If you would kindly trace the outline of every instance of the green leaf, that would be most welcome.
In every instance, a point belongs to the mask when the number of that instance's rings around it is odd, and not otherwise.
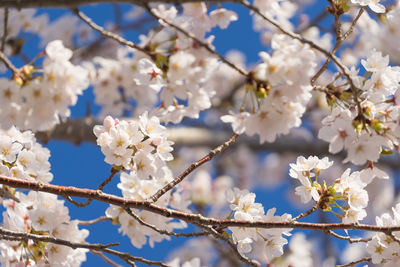
[[[388,149],[383,149],[381,152],[382,155],[392,155],[393,153],[393,151]]]

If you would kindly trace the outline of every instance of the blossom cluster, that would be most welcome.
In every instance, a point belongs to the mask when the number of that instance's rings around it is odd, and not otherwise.
[[[241,227],[228,227],[232,232],[232,238],[238,249],[239,253],[244,254],[252,252],[252,246],[257,243],[257,246],[263,247],[263,252],[261,257],[263,261],[269,262],[273,259],[282,255],[283,253],[283,246],[289,242],[282,235],[290,236],[290,229],[264,229]],[[281,216],[275,216],[276,207],[269,209],[265,215],[263,205],[255,202],[256,195],[246,190],[241,190],[235,187],[234,190],[229,190],[227,193],[227,198],[230,203],[230,207],[233,213],[233,219],[237,220],[254,221],[258,220],[269,221],[288,221],[291,219],[291,215],[285,213]]]
[[[77,44],[82,44],[88,41],[93,36],[88,25],[82,23],[78,23],[79,19],[75,16],[71,14],[64,15],[57,19],[50,21],[48,14],[44,13],[37,14],[37,10],[32,8],[17,9],[9,8],[7,16],[6,12],[0,12],[0,35],[5,37],[4,53],[9,56],[19,55],[22,49],[22,48],[29,40],[28,36],[35,33],[40,39],[40,45],[43,47],[52,41],[57,40],[61,40],[66,47],[73,48]],[[0,62],[0,73],[6,70],[5,66]],[[6,33],[2,32],[6,28]],[[6,22],[7,27],[3,24]],[[5,19],[6,15],[8,19]]]
[[[44,32],[47,27],[49,18],[46,14],[36,15],[35,17],[36,9],[22,9],[24,10],[8,9],[8,21],[6,28],[4,24],[5,22],[5,12],[0,12],[0,35],[5,37],[10,45],[5,45],[4,52],[6,55],[10,55],[17,54],[19,49],[21,49],[21,44],[23,43],[23,39],[19,37],[20,32],[35,34],[39,34]],[[5,66],[2,61],[0,64],[0,73],[6,70]],[[2,32],[6,29],[7,33]]]
[[[147,112],[139,116],[139,121],[120,121],[109,116],[105,117],[103,126],[95,126],[94,132],[97,137],[97,142],[106,156],[105,161],[130,172],[122,172],[120,176],[120,182],[117,187],[121,189],[123,196],[127,199],[144,200],[148,199],[166,184],[173,179],[172,173],[165,161],[173,160],[171,142],[167,140],[167,135],[164,127],[160,125],[158,117],[149,117]],[[113,222],[120,225],[119,231],[128,236],[135,247],[140,248],[148,242],[153,247],[155,242],[159,242],[170,237],[140,223],[140,222],[126,211],[117,206],[111,205],[106,211],[107,217],[112,218]],[[162,230],[171,232],[172,230],[186,227],[186,223],[174,221],[161,215],[154,214],[150,211],[131,209],[132,213],[136,214],[138,218],[144,222]],[[190,202],[182,198],[178,189],[172,193],[169,192],[165,194],[157,201],[157,205],[164,207],[170,206],[180,210],[186,210]]]
[[[383,13],[385,12],[385,8],[382,4],[378,3],[381,1],[379,0],[352,0],[350,1],[354,4],[358,4],[361,6],[367,6],[372,10],[377,13]]]
[[[86,89],[88,85],[88,73],[84,68],[74,65],[69,61],[72,55],[72,51],[64,47],[61,41],[57,40],[49,43],[46,47],[45,51],[46,57],[43,63],[43,70],[39,71],[30,65],[27,65],[22,68],[23,76],[16,76],[13,80],[0,79],[0,119],[2,128],[8,128],[14,125],[21,129],[44,130],[48,130],[59,122],[59,116],[68,117],[70,114],[69,106],[76,104],[78,95],[82,94],[82,90]],[[42,71],[42,75],[37,74]]]
[[[106,114],[114,116],[122,116],[127,111],[131,110],[130,102],[135,101],[137,102],[134,115],[138,115],[152,108],[157,102],[157,94],[165,84],[165,82],[162,76],[162,71],[149,59],[140,53],[135,53],[133,58],[130,55],[132,50],[128,49],[118,48],[117,59],[112,59],[101,57],[95,57],[93,60],[94,65],[86,64],[91,73],[91,82],[94,86],[95,102],[102,106],[101,114]]]
[[[0,175],[11,177],[48,183],[53,179],[53,176],[50,172],[50,165],[49,161],[50,153],[48,149],[41,146],[36,140],[32,132],[28,131],[22,132],[13,127],[6,131],[0,129]]]
[[[372,259],[372,263],[377,264],[384,267],[395,266],[399,264],[400,258],[399,254],[400,246],[398,240],[400,237],[400,232],[392,232],[392,236],[387,235],[384,233],[376,233],[372,238],[366,245],[366,251],[370,254]],[[398,226],[400,222],[400,204],[398,204],[392,209],[393,213],[393,218],[389,213],[385,213],[380,216],[377,216],[376,219],[377,226],[387,227],[388,226]]]
[[[77,243],[83,243],[90,231],[78,228],[78,221],[74,220],[70,220],[68,208],[64,206],[64,201],[58,200],[56,195],[40,192],[31,191],[26,195],[19,192],[15,195],[19,199],[19,203],[11,199],[2,201],[6,210],[2,215],[4,221],[2,227],[13,231],[53,237]],[[0,242],[0,262],[2,266],[67,266],[76,267],[80,266],[83,261],[86,261],[86,254],[89,250],[80,248],[75,249],[65,246],[49,243],[24,239],[15,241],[3,239]]]
[[[316,63],[316,57],[314,52],[306,45],[301,44],[298,40],[294,40],[284,35],[277,35],[273,37],[271,45],[275,52],[271,55],[265,52],[259,53],[264,62],[256,66],[253,72],[255,83],[248,83],[246,87],[246,96],[250,103],[249,112],[245,111],[235,114],[222,116],[221,118],[224,122],[231,123],[234,131],[239,134],[244,133],[250,135],[259,134],[261,143],[266,141],[273,142],[279,134],[287,134],[291,128],[301,125],[301,117],[306,110],[305,106],[311,98],[311,92],[312,88],[309,82],[315,71]]]
[[[337,153],[343,149],[347,149],[348,155],[345,161],[350,161],[355,164],[359,165],[364,164],[368,161],[377,162],[384,147],[392,149],[398,146],[400,134],[399,133],[399,104],[398,97],[400,93],[398,87],[400,80],[400,67],[389,67],[389,57],[381,55],[381,52],[373,51],[367,59],[360,62],[366,71],[366,75],[362,77],[358,75],[358,71],[354,68],[351,69],[351,78],[355,87],[360,89],[360,108],[348,109],[337,103],[346,103],[350,101],[350,105],[355,105],[351,100],[353,96],[349,91],[349,85],[339,78],[333,85],[332,102],[334,106],[330,115],[322,120],[323,127],[319,131],[318,138],[330,142],[329,151],[332,153]]]
[[[400,30],[397,26],[400,22],[400,1],[394,1],[393,5],[388,9],[384,20],[376,20],[372,14],[370,15],[366,12],[363,13],[358,22],[355,29],[358,34],[358,40],[353,49],[347,49],[342,57],[345,62],[351,60],[347,63],[355,64],[358,58],[362,58],[371,50],[375,49],[385,54],[390,55],[391,60],[394,62],[399,62],[400,56],[398,52],[398,48],[395,43],[395,40],[398,40],[400,36]]]
[[[325,211],[331,212],[342,219],[342,223],[354,223],[364,219],[367,215],[365,209],[369,202],[368,192],[364,189],[368,184],[372,182],[375,177],[387,179],[388,175],[371,164],[369,167],[361,171],[351,172],[350,168],[346,169],[343,173],[340,178],[336,179],[332,186],[327,186],[325,181],[321,182],[320,172],[332,166],[333,162],[329,161],[327,157],[320,159],[314,155],[307,158],[301,156],[297,158],[296,164],[290,164],[290,176],[300,181],[301,185],[295,189],[296,194],[300,196],[303,203],[307,203],[312,199],[319,203],[319,207]],[[340,213],[334,211],[335,207],[339,207]],[[344,201],[346,204],[341,203]]]
[[[299,6],[293,1],[274,1],[254,0],[253,6],[257,7],[262,14],[268,17],[277,21],[283,28],[293,30],[293,26],[290,20],[295,14],[296,9]],[[253,29],[256,31],[264,31],[266,30],[274,32],[279,32],[275,27],[266,21],[259,15],[255,15],[253,18]],[[269,33],[264,34],[264,39],[268,39]]]
[[[68,208],[64,206],[64,201],[59,201],[55,195],[39,192],[31,191],[27,194],[2,186],[2,205],[5,209],[2,215],[3,220],[2,227],[11,231],[41,235],[47,235],[73,242],[83,242],[89,232],[85,230],[79,230],[77,221],[71,221],[68,212]],[[53,179],[53,175],[50,173],[49,150],[37,143],[33,133],[29,131],[21,132],[13,127],[6,131],[0,130],[0,175],[47,183]],[[48,264],[58,266],[80,266],[81,262],[86,260],[86,249],[75,249],[50,243],[27,240],[14,241],[3,239],[0,243],[0,265],[5,266],[44,266]]]
[[[114,119],[108,115],[104,120],[103,125],[98,125],[94,127],[94,133],[97,138],[97,142],[105,156],[105,162],[134,172],[140,179],[147,179],[149,176],[158,177],[158,172],[162,171],[165,162],[173,159],[171,152],[174,149],[170,146],[174,143],[167,140],[167,135],[165,127],[161,125],[158,117],[153,116],[149,117],[147,111],[139,117],[139,121],[129,121]]]
[[[49,151],[37,143],[31,131],[20,132],[13,124],[21,129],[48,130],[59,122],[60,117],[69,117],[69,106],[77,104],[77,98],[89,84],[94,86],[95,101],[102,106],[103,125],[97,125],[93,130],[107,163],[113,165],[113,171],[122,171],[118,185],[124,199],[147,201],[174,178],[167,162],[174,160],[172,144],[161,122],[180,123],[184,117],[199,118],[200,112],[211,107],[215,98],[228,96],[237,81],[242,81],[241,72],[222,62],[212,53],[214,37],[209,33],[216,27],[223,29],[238,18],[235,12],[219,7],[211,12],[205,3],[186,3],[180,9],[173,5],[151,4],[149,10],[160,18],[161,26],[140,37],[140,49],[118,48],[116,58],[103,54],[84,64],[84,68],[71,63],[73,53],[63,45],[71,47],[74,28],[78,20],[75,16],[65,16],[42,31],[47,22],[46,15],[34,16],[34,10],[20,12],[10,9],[5,50],[6,55],[18,54],[11,41],[16,42],[21,31],[39,33],[44,44],[60,35],[60,40],[49,42],[45,50],[42,70],[28,64],[15,73],[13,79],[0,79],[0,125],[10,130],[0,132],[0,175],[43,182],[51,182]],[[400,148],[400,67],[389,66],[389,58],[371,47],[399,54],[395,39],[383,45],[384,34],[390,31],[400,36],[398,24],[400,7],[399,2],[387,15],[387,28],[379,34],[379,23],[364,14],[359,18],[362,25],[371,25],[356,42],[365,41],[368,31],[379,37],[364,46],[373,52],[365,59],[361,60],[362,71],[341,66],[341,72],[333,76],[328,85],[313,87],[326,93],[331,110],[323,121],[317,137],[329,143],[329,153],[347,152],[346,162],[369,165],[360,171],[341,170],[335,181],[329,184],[322,178],[333,164],[327,157],[298,157],[296,163],[290,164],[289,175],[301,183],[294,190],[303,203],[316,202],[317,208],[334,214],[345,223],[357,223],[367,217],[367,203],[372,202],[366,188],[376,178],[388,178],[387,174],[373,165],[381,156]],[[239,86],[238,94],[244,92],[239,112],[220,117],[224,123],[230,123],[236,134],[259,135],[260,142],[273,142],[280,134],[288,134],[291,129],[300,126],[313,89],[310,83],[321,55],[315,54],[311,47],[296,39],[277,33],[276,27],[258,15],[254,15],[254,28],[260,31],[276,29],[263,35],[264,43],[271,43],[271,53],[260,52],[261,60],[244,79],[244,90]],[[256,202],[254,193],[233,187],[234,181],[226,175],[213,178],[212,171],[204,168],[161,196],[155,203],[160,209],[167,208],[190,212],[191,205],[215,217],[220,216],[221,203],[229,200],[231,212],[228,218],[242,221],[291,222],[292,215],[275,216],[276,208],[271,208],[265,213],[263,205]],[[71,221],[64,203],[55,196],[40,192],[21,193],[0,185],[1,190],[10,190],[11,199],[1,200],[5,208],[3,227],[12,231],[63,238],[68,241],[84,243],[89,231],[78,229],[78,221]],[[229,227],[230,235],[240,254],[260,259],[268,264],[280,256],[284,265],[301,263],[309,266],[313,265],[311,246],[301,234],[292,238],[289,257],[281,257],[291,229],[271,229],[244,227]],[[0,239],[0,264],[6,266],[79,266],[86,258],[87,249],[76,249],[38,241]],[[111,205],[104,214],[120,227],[118,231],[129,237],[133,246],[139,248],[169,239],[168,233],[187,227],[185,222],[143,210]],[[392,267],[400,262],[399,245],[400,232],[393,232],[390,236],[383,233],[374,234],[366,247],[373,263]],[[262,13],[276,21],[282,28],[295,31],[291,19],[296,15],[297,3],[303,1],[255,0],[251,3]],[[237,157],[230,162],[241,187],[250,184],[248,177],[254,175],[258,157],[242,147]],[[393,210],[393,217],[386,213],[376,219],[378,226],[391,226],[400,224],[400,203]],[[385,7],[376,0],[352,0],[334,4],[369,6],[376,13],[385,13]],[[324,47],[331,45],[329,35],[319,39],[319,31],[310,26],[302,36]],[[194,258],[181,264],[177,258],[166,266],[200,267],[200,258]],[[246,69],[244,60],[227,58],[241,69]],[[112,116],[139,116],[138,120],[115,120]],[[276,166],[283,162],[280,158],[269,155],[268,160]],[[216,165],[218,175],[226,163],[221,160]],[[4,27],[4,19],[0,16],[0,34]],[[192,155],[182,159],[192,162]],[[64,37],[70,44],[60,41]],[[229,234],[221,229],[224,236]]]
[[[96,98],[96,102],[104,107],[102,114],[110,114],[114,116],[119,116],[131,111],[134,105],[134,115],[140,114],[146,110],[150,110],[160,103],[155,111],[160,119],[166,122],[178,123],[185,117],[198,118],[199,112],[211,107],[211,97],[215,95],[215,88],[213,88],[215,73],[221,64],[217,59],[204,48],[196,43],[190,38],[178,32],[162,21],[163,28],[151,32],[146,36],[141,36],[140,46],[145,47],[154,57],[133,49],[119,49],[116,59],[97,57],[92,61],[96,64],[89,67],[92,71],[92,82]],[[205,35],[215,26],[226,28],[231,21],[237,20],[237,16],[234,12],[221,8],[208,13],[205,3],[193,4],[183,4],[183,13],[179,14],[175,6],[161,4],[153,7],[151,11],[166,21],[194,34],[200,40],[210,45],[213,38],[206,39]]]
[[[111,205],[106,211],[106,216],[113,219],[113,222],[120,225],[119,232],[129,237],[133,246],[140,248],[148,242],[152,248],[155,242],[160,242],[166,239],[169,240],[170,237],[159,232],[139,222],[138,219],[133,217],[126,211],[117,206]],[[164,166],[159,170],[156,178],[146,179],[141,179],[133,170],[129,173],[123,172],[120,177],[120,182],[117,186],[122,192],[123,197],[127,199],[142,200],[148,199],[166,184],[172,180],[172,174],[168,167]],[[178,221],[144,210],[131,209],[130,211],[138,217],[142,221],[161,230],[171,232],[176,229],[186,228],[186,223],[182,221]],[[187,199],[183,198],[179,186],[175,192],[170,191],[165,194],[156,202],[158,206],[165,207],[169,206],[179,210],[188,211],[187,207],[191,202]]]

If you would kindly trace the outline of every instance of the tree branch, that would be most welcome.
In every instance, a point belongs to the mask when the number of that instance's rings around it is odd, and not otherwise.
[[[8,27],[8,21],[9,9],[5,7],[4,12],[3,30],[3,35],[1,39],[0,51],[3,52],[4,52],[5,44],[6,44],[6,40],[8,32],[7,33]]]
[[[17,188],[21,188],[50,193],[61,196],[71,196],[87,198],[118,206],[122,208],[133,208],[146,210],[164,216],[183,220],[189,223],[206,225],[220,227],[244,227],[272,229],[281,228],[286,228],[317,230],[325,232],[329,230],[342,229],[367,231],[388,233],[400,231],[400,225],[392,226],[381,226],[361,224],[339,223],[312,223],[306,222],[278,221],[250,221],[223,219],[218,219],[206,217],[199,214],[188,213],[158,206],[147,201],[141,201],[123,198],[115,195],[107,194],[97,190],[86,189],[69,186],[62,186],[42,183],[3,176],[0,176],[0,184],[8,185]]]
[[[232,144],[233,144],[238,136],[238,134],[234,134],[233,136],[221,145],[212,150],[205,156],[199,160],[193,163],[182,173],[169,183],[159,190],[152,196],[148,199],[155,203],[159,198],[171,189],[182,181],[185,177],[191,173],[197,168],[205,163],[209,161],[216,155],[220,153]]]
[[[372,259],[368,257],[364,258],[363,258],[359,260],[351,262],[347,264],[341,265],[336,265],[336,267],[350,267],[360,263],[367,262],[371,262]]]
[[[98,222],[107,221],[111,221],[112,219],[108,217],[104,216],[91,220],[87,221],[83,221],[79,220],[78,223],[78,224],[83,225],[90,225],[94,224]]]
[[[107,257],[102,253],[98,251],[92,250],[91,249],[91,253],[92,253],[99,256],[101,258],[107,263],[114,267],[122,267],[122,266],[116,263]]]
[[[306,217],[310,215],[315,211],[318,209],[324,198],[324,195],[322,195],[318,201],[315,205],[305,212],[300,214],[294,218],[293,217],[292,221],[296,221],[302,218]]]
[[[303,38],[302,36],[282,27],[278,22],[262,13],[259,8],[252,5],[245,0],[240,0],[241,4],[246,7],[250,10],[254,12],[268,22],[275,26],[279,31],[288,36],[299,41],[304,44],[308,44],[312,48],[320,52],[332,60],[344,75],[349,82],[352,88],[356,88],[355,87],[351,78],[348,70],[346,66],[342,63],[340,59],[333,54],[323,48],[312,41]]]
[[[200,224],[196,224],[200,227],[204,229],[210,233],[214,238],[221,240],[228,244],[228,245],[231,249],[237,258],[241,261],[250,266],[256,267],[260,267],[261,266],[258,262],[250,260],[250,259],[240,254],[235,244],[226,236],[218,232],[217,230],[210,226],[205,226]]]
[[[143,225],[161,234],[177,237],[189,237],[206,236],[211,235],[207,232],[202,232],[184,233],[178,233],[172,232],[162,229],[160,229],[155,226],[148,223],[144,221],[136,214],[129,208],[126,208],[125,211],[132,217],[142,225]]]
[[[8,68],[15,74],[13,75],[19,75],[20,72],[12,63],[2,51],[0,51],[0,58],[4,63],[7,67]]]
[[[369,241],[373,239],[371,238],[352,238],[349,236],[343,236],[338,234],[331,230],[330,230],[326,232],[334,237],[342,240],[346,240],[350,243],[368,242]]]
[[[283,153],[288,153],[301,154],[305,156],[313,155],[318,156],[332,155],[328,153],[328,144],[318,139],[308,140],[289,135],[279,137],[274,143],[268,143],[260,144],[256,138],[243,135],[234,145],[246,144],[246,146],[255,151],[271,151]],[[82,118],[73,118],[65,119],[51,130],[44,132],[36,132],[35,135],[38,140],[43,143],[47,143],[51,140],[60,140],[70,142],[77,145],[83,142],[87,142],[96,143],[96,138],[93,132],[93,126],[103,124],[90,116]],[[199,127],[172,127],[167,129],[168,135],[168,140],[173,141],[175,147],[184,146],[194,147],[198,146],[215,147],[222,143],[229,138],[230,131],[203,128]],[[383,158],[379,162],[389,167],[396,168],[400,168],[400,163],[397,159]],[[334,156],[341,158],[345,158],[345,153],[342,152]]]
[[[0,227],[0,236],[5,239],[10,238],[14,240],[27,240],[27,239],[45,242],[61,245],[73,248],[73,249],[82,248],[103,252],[114,255],[127,262],[131,261],[136,262],[140,262],[149,265],[156,265],[165,267],[169,267],[161,262],[155,261],[151,261],[140,257],[136,257],[131,255],[127,253],[120,252],[109,248],[111,246],[115,246],[120,244],[118,243],[106,244],[92,244],[72,242],[62,239],[53,237],[27,233],[20,232],[16,232]]]
[[[19,232],[16,232],[0,227],[0,235],[7,236],[24,239],[29,239],[36,240],[44,242],[48,242],[60,245],[62,245],[70,247],[74,249],[78,248],[82,248],[98,250],[103,250],[110,247],[119,245],[119,243],[103,244],[95,244],[79,243],[71,242],[67,240],[62,239],[50,236],[49,236]]]
[[[104,186],[108,184],[112,179],[119,171],[113,167],[112,166],[110,175],[98,186],[97,190],[101,192],[104,187]],[[69,196],[65,196],[65,199],[73,204],[78,207],[85,207],[91,204],[92,200],[93,199],[87,199],[86,201],[82,202],[78,202],[74,200]]]
[[[153,54],[146,49],[140,46],[139,46],[132,42],[125,39],[119,35],[105,30],[104,28],[100,26],[95,23],[88,17],[83,13],[77,9],[73,9],[72,11],[82,20],[88,24],[91,28],[97,31],[102,35],[108,38],[110,38],[114,40],[123,45],[133,48],[142,52],[150,56]]]

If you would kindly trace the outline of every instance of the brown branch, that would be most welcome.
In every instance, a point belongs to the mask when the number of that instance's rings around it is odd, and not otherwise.
[[[83,221],[79,220],[78,223],[78,224],[83,225],[91,225],[99,222],[106,221],[111,221],[112,219],[108,217],[104,216],[91,220],[87,221]]]
[[[296,221],[302,218],[306,217],[310,215],[319,208],[320,205],[324,198],[323,194],[318,201],[315,205],[305,212],[300,214],[294,218],[293,217],[292,221]]]
[[[75,13],[79,18],[85,22],[93,29],[97,31],[102,35],[108,38],[110,38],[114,40],[123,45],[133,48],[142,52],[152,57],[152,53],[146,49],[140,46],[139,46],[132,42],[127,40],[121,36],[112,32],[108,31],[107,31],[102,27],[98,25],[83,13],[76,8],[71,10]]]
[[[389,238],[392,238],[394,242],[398,243],[399,245],[400,243],[399,237],[398,239],[396,236],[394,236],[393,232],[390,232],[385,234],[391,237]]]
[[[42,183],[3,176],[0,176],[0,183],[17,188],[22,188],[36,191],[45,192],[61,196],[71,196],[89,198],[110,204],[116,205],[123,208],[133,208],[146,210],[164,216],[183,220],[187,222],[219,227],[239,227],[262,228],[270,229],[283,228],[305,229],[322,231],[325,232],[329,230],[342,229],[367,231],[388,233],[400,231],[400,225],[394,226],[381,226],[361,224],[341,223],[311,223],[307,222],[275,221],[251,221],[223,219],[218,219],[206,217],[199,214],[188,213],[158,206],[147,201],[142,201],[127,199],[118,196],[107,194],[97,190],[86,189],[69,186],[62,186]]]
[[[111,169],[111,174],[99,185],[97,189],[98,191],[102,191],[102,190],[106,184],[107,185],[112,179],[119,171],[113,167]],[[92,200],[93,199],[87,199],[86,201],[82,202],[78,202],[74,200],[69,196],[64,196],[65,199],[73,204],[78,207],[85,207],[91,204]]]
[[[316,139],[309,141],[294,136],[288,135],[279,137],[274,143],[265,143],[260,145],[259,141],[255,138],[250,137],[243,135],[233,146],[237,144],[244,144],[249,148],[255,151],[272,151],[282,153],[287,153],[318,156],[332,155],[328,153],[328,144],[320,140]],[[36,132],[35,136],[41,143],[46,143],[50,140],[60,140],[70,142],[74,144],[79,144],[83,142],[87,142],[96,143],[96,138],[93,132],[93,126],[103,124],[90,116],[81,118],[71,118],[64,120],[49,131],[43,132]],[[215,147],[222,143],[229,138],[231,130],[224,130],[210,129],[198,127],[170,127],[166,130],[169,136],[169,140],[174,142],[175,147],[183,146],[196,147],[204,146],[207,147]],[[392,168],[400,168],[400,163],[398,160],[385,157],[380,159],[379,163]],[[323,87],[315,86],[314,89],[326,93]],[[345,158],[345,152],[334,155],[339,158]]]
[[[256,267],[260,267],[261,266],[258,262],[250,260],[250,259],[240,254],[235,244],[226,236],[221,233],[220,234],[217,230],[210,226],[206,226],[199,224],[195,224],[209,232],[213,237],[220,240],[225,242],[231,249],[234,253],[237,258],[241,261],[248,265]]]
[[[221,145],[210,151],[208,155],[205,156],[199,160],[191,164],[187,169],[166,185],[155,193],[154,195],[149,198],[153,203],[155,202],[163,195],[171,189],[182,181],[183,181],[185,177],[191,173],[197,168],[205,163],[209,161],[215,156],[220,153],[232,144],[233,144],[238,136],[238,134],[234,134],[233,136]]]
[[[92,56],[96,54],[96,50],[101,46],[104,41],[104,40],[109,39],[108,38],[102,35],[100,35],[94,40],[89,44],[87,46],[81,47],[75,49],[73,54],[73,58],[91,58]],[[152,17],[146,17],[139,19],[136,21],[128,24],[120,25],[116,25],[109,30],[112,32],[118,32],[131,29],[139,29],[146,25],[152,24],[148,22],[154,22],[154,18]]]
[[[314,85],[318,78],[324,73],[328,66],[331,60],[331,57],[327,57],[323,65],[316,73],[311,79],[311,85]],[[341,43],[341,42],[337,41],[335,45],[331,52],[332,55],[334,55],[339,47],[340,47]]]
[[[211,240],[214,246],[220,255],[219,258],[213,265],[215,267],[220,266],[224,259],[228,261],[228,266],[233,267],[241,267],[242,265],[239,261],[231,256],[232,255],[230,249],[225,246],[224,245],[224,244],[220,242],[219,243],[217,239],[212,239],[214,240]]]
[[[116,263],[107,257],[102,253],[98,251],[92,250],[91,249],[91,253],[92,253],[98,256],[104,260],[105,262],[114,267],[122,267],[122,266]]]
[[[7,31],[8,25],[8,21],[9,9],[5,7],[4,12],[3,30],[3,35],[1,39],[1,43],[0,50],[2,52],[4,52],[5,45],[8,32]]]
[[[0,0],[0,7],[8,7],[20,9],[36,7],[37,8],[53,7],[62,8],[74,8],[80,6],[93,4],[108,3],[112,1],[109,0]],[[198,2],[205,2],[198,0],[113,0],[112,2],[117,3],[129,3],[135,5],[142,6],[149,3],[161,3],[159,2],[174,4],[178,4]],[[237,0],[207,0],[207,2],[234,2],[240,2]]]
[[[199,39],[197,37],[178,26],[170,22],[159,16],[150,8],[148,4],[144,6],[148,13],[157,19],[163,22],[168,25],[192,40],[207,50],[207,51],[216,56],[223,62],[241,74],[245,76],[249,76],[249,73],[240,67],[236,65],[223,56],[219,53],[213,49],[206,43]]]
[[[20,72],[11,62],[7,57],[1,50],[0,53],[0,58],[4,63],[6,66],[7,67],[15,74],[13,75],[19,75],[20,73]]]
[[[337,12],[334,13],[336,29],[340,29],[336,32],[337,37],[336,38],[336,43],[330,54],[333,55],[335,54],[342,43],[349,36],[350,36],[357,22],[364,11],[365,7],[362,7],[359,11],[358,15],[356,17],[352,22],[350,27],[348,31],[344,34],[341,33],[341,24],[339,18],[336,14]],[[327,57],[327,58],[324,64],[317,73],[313,76],[311,80],[311,84],[314,85],[314,84],[321,74],[327,69],[328,65],[332,58],[333,57]],[[336,7],[336,3],[335,5],[332,1],[330,1],[333,7]]]
[[[240,3],[247,8],[263,18],[265,20],[270,23],[274,26],[280,31],[284,34],[290,37],[299,41],[304,44],[308,44],[312,48],[320,52],[325,55],[333,61],[345,76],[349,82],[352,88],[355,88],[347,68],[341,61],[341,60],[331,53],[323,48],[312,41],[304,39],[302,36],[291,31],[283,28],[278,22],[262,13],[258,8],[252,5],[245,0],[240,0]]]
[[[78,243],[72,242],[62,239],[50,236],[40,235],[21,232],[16,232],[0,227],[0,235],[14,237],[24,239],[29,239],[38,240],[44,242],[48,242],[52,243],[66,246],[70,247],[74,249],[78,248],[82,248],[98,250],[102,250],[111,247],[115,246],[119,246],[119,243],[101,244],[96,244]]]
[[[331,235],[336,238],[343,240],[347,240],[350,244],[351,243],[368,242],[373,239],[371,238],[352,238],[349,236],[343,236],[338,234],[331,230],[330,230],[325,233],[328,233],[330,235]]]
[[[183,233],[179,233],[171,232],[166,230],[160,229],[155,226],[148,223],[144,221],[136,214],[129,208],[126,208],[125,211],[132,217],[139,222],[139,224],[143,225],[161,234],[177,237],[189,237],[206,236],[211,235],[207,232],[203,232]]]
[[[371,262],[372,259],[368,257],[364,258],[363,258],[359,260],[351,262],[347,264],[341,265],[336,265],[336,267],[350,267],[363,262]]]
[[[357,106],[358,116],[362,121],[363,126],[368,133],[369,130],[367,126],[366,119],[363,113],[360,100],[358,96],[358,88],[355,86],[353,81],[349,74],[347,69],[339,60],[335,60],[335,54],[338,49],[342,43],[353,31],[353,29],[364,11],[365,7],[362,7],[359,12],[355,18],[352,22],[350,27],[346,33],[342,34],[340,21],[337,8],[336,4],[331,0],[329,0],[332,6],[333,14],[335,19],[336,37],[336,43],[333,49],[329,54],[324,64],[317,73],[313,76],[311,80],[312,86],[318,78],[327,68],[330,60],[333,60],[340,69],[346,78],[349,83],[351,90],[353,94],[353,98],[356,105]]]
[[[342,39],[342,31],[341,26],[340,15],[342,15],[342,10],[338,10],[338,6],[335,4],[337,3],[332,0],[328,0],[328,1],[331,5],[332,8],[330,10],[332,11],[329,13],[333,14],[335,23],[334,22],[334,27],[337,41]]]
[[[357,22],[365,10],[365,6],[362,6],[359,11],[359,12],[356,17],[352,22],[349,29],[343,34],[342,38],[343,40],[347,39],[347,37],[351,35]]]
[[[53,237],[27,233],[20,232],[16,232],[0,227],[0,236],[7,238],[16,238],[13,240],[33,240],[51,243],[65,246],[70,247],[73,249],[84,248],[96,251],[104,252],[118,257],[126,262],[132,261],[135,262],[140,262],[149,265],[156,265],[164,267],[169,267],[161,262],[156,261],[152,261],[139,257],[133,256],[128,253],[120,252],[109,248],[109,247],[119,245],[119,243],[105,244],[93,244],[72,242],[67,240],[62,239]]]

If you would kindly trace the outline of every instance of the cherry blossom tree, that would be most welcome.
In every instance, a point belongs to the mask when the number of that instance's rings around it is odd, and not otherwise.
[[[111,266],[339,266],[369,265],[396,266],[400,263],[400,210],[398,181],[400,140],[400,49],[400,2],[372,0],[331,0],[316,2],[312,0],[221,0],[217,1],[175,0],[154,1],[136,0],[0,0],[0,193],[2,216],[0,231],[0,266],[89,266],[88,255],[95,255]],[[49,141],[62,140],[78,146],[87,141],[101,152],[109,170],[102,179],[93,177],[91,188],[74,185],[63,186],[51,170]],[[218,34],[243,20],[238,10],[253,21],[248,31],[256,31],[263,46],[256,62],[248,63],[245,53],[235,51],[235,44],[229,44],[228,53],[215,46]],[[99,106],[99,113],[88,108],[85,117],[73,117],[70,112],[88,90],[95,96],[88,106]],[[162,257],[142,256],[140,250],[148,246],[155,251],[177,238],[186,240]],[[114,20],[101,23],[86,14],[96,4],[114,13]],[[69,210],[93,210],[93,202],[104,203],[106,208],[95,211],[98,216],[88,221],[73,217]],[[116,242],[107,243],[93,227],[102,222],[107,223],[107,231],[114,231]],[[266,194],[282,193],[278,202],[289,201],[291,205],[272,205]],[[130,240],[130,248],[124,251],[119,242],[124,239]],[[76,176],[84,166],[70,166],[65,162],[65,168],[76,168]],[[49,8],[62,8],[55,19]],[[132,30],[138,34],[132,39]]]

